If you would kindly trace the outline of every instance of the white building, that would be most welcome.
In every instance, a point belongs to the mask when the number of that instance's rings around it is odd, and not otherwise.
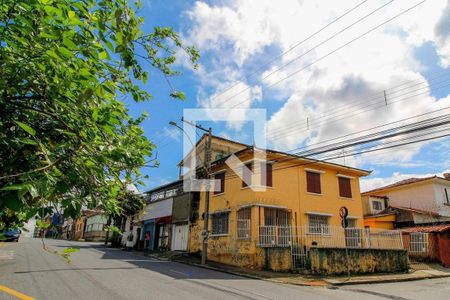
[[[414,224],[442,222],[450,222],[450,174],[446,173],[443,177],[435,176],[423,178],[411,178],[366,192],[362,193],[363,207],[365,215],[374,215],[383,211],[389,206],[391,207],[409,210],[417,215],[421,215],[421,217],[414,218]]]

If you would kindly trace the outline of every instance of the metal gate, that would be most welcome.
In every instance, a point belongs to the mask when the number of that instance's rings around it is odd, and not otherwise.
[[[291,252],[291,270],[297,270],[305,268],[307,259],[308,253],[306,246],[302,242],[302,227],[292,227],[292,230],[290,230],[291,236],[290,240]]]

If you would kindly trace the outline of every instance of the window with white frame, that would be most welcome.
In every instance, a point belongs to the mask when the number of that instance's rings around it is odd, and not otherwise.
[[[373,199],[372,203],[372,207],[374,211],[381,211],[383,209],[383,205],[381,201],[374,201]]]
[[[428,233],[416,232],[410,234],[410,252],[414,254],[420,254],[427,253],[428,251]]]
[[[450,189],[444,188],[444,192],[446,203],[446,204],[450,205]]]
[[[249,208],[244,208],[239,210],[237,213],[237,235],[238,239],[249,239],[251,236],[251,207],[247,207]]]
[[[220,213],[216,213],[212,215],[212,235],[223,235],[228,234],[229,214],[229,212],[224,212]]]
[[[329,218],[328,216],[316,215],[308,215],[308,229],[309,233],[320,234],[328,234],[329,232]]]

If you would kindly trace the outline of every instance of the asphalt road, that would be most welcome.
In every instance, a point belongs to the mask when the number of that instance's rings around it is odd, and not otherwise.
[[[36,299],[178,299],[184,300],[197,299],[351,299],[392,299],[396,300],[413,299],[450,299],[450,278],[389,284],[347,286],[339,289],[331,289],[320,287],[307,287],[288,285],[250,279],[178,263],[154,260],[136,254],[114,249],[108,249],[99,244],[51,240],[45,241],[52,250],[61,251],[67,247],[81,247],[80,251],[71,255],[72,260],[70,264],[57,255],[44,251],[39,239],[23,239],[18,243],[6,243],[0,246],[0,299],[21,299],[10,294],[16,291]],[[7,288],[11,289],[9,294],[5,292]]]

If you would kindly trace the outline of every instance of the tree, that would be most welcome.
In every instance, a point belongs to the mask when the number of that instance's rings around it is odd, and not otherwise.
[[[150,93],[138,87],[138,82],[147,83],[148,73],[142,66],[147,63],[165,76],[171,76],[179,74],[173,67],[177,51],[181,49],[189,56],[194,68],[199,55],[195,48],[183,46],[179,37],[172,29],[155,27],[153,32],[146,34],[140,30],[144,19],[138,15],[141,5],[139,0],[131,5],[128,0],[4,0],[0,6],[0,227],[11,226],[3,221],[16,224],[28,219],[41,209],[51,207],[63,209],[66,215],[75,217],[82,206],[99,207],[110,213],[119,214],[119,200],[126,192],[126,184],[139,181],[142,177],[140,168],[155,164],[150,158],[154,145],[146,138],[140,125],[146,117],[132,118],[121,100],[125,97],[131,97],[136,101],[145,101],[151,98]],[[171,91],[171,98],[184,100],[184,94],[178,91]]]

